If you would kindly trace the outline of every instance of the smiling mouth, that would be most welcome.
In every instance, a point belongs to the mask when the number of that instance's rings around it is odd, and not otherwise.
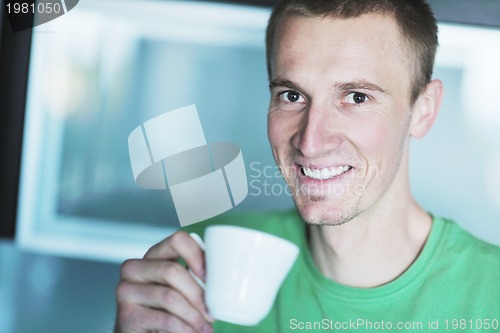
[[[319,180],[326,180],[334,178],[339,176],[347,172],[353,168],[352,166],[349,166],[341,166],[329,168],[316,169],[303,166],[301,168],[302,174],[307,177],[312,179]]]

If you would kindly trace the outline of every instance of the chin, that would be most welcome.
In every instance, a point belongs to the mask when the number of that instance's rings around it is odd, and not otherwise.
[[[341,208],[330,205],[319,198],[315,199],[311,198],[307,203],[296,200],[295,201],[296,206],[303,220],[308,224],[322,226],[339,226],[347,223],[352,220],[360,214],[360,211],[353,205],[351,206],[347,205]]]

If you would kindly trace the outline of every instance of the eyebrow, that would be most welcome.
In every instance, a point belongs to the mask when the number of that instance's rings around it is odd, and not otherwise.
[[[357,80],[359,81],[349,82],[341,82],[337,83],[334,85],[337,90],[347,91],[356,90],[362,89],[363,90],[377,91],[386,94],[391,94],[386,90],[375,84],[362,80]]]
[[[390,92],[373,83],[363,80],[359,80],[351,82],[339,82],[334,84],[335,89],[343,91],[360,90],[378,91],[379,92],[390,95]],[[300,87],[291,81],[282,79],[276,79],[270,81],[269,86],[272,89],[278,87],[284,87],[292,89],[301,91]]]
[[[280,79],[270,80],[269,87],[272,89],[278,87],[284,87],[297,90],[301,90],[299,86],[293,83],[292,81]]]

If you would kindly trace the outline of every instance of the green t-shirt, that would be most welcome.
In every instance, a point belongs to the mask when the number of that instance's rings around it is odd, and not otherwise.
[[[305,234],[305,224],[295,211],[280,213],[258,213],[229,215],[187,228],[203,236],[203,228],[210,224],[230,224],[262,230],[292,241],[300,247],[300,254],[294,266],[282,285],[270,313],[258,326],[246,327],[220,322],[214,324],[215,333],[251,333],[308,332],[376,332],[395,331],[420,332],[500,332],[500,248],[477,239],[463,230],[454,222],[434,217],[430,235],[419,257],[400,277],[391,282],[377,288],[355,288],[339,284],[323,276],[316,268],[307,245]]]

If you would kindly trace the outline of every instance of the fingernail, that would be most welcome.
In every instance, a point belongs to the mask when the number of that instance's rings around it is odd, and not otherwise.
[[[213,333],[213,329],[211,325],[209,324],[205,324],[205,325],[202,330],[202,333]]]

